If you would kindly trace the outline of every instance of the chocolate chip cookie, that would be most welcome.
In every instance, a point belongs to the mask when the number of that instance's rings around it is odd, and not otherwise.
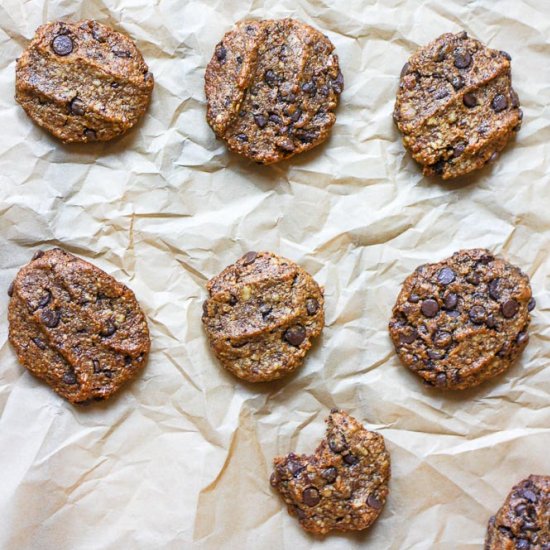
[[[150,101],[154,82],[153,77],[134,43],[126,36],[92,20],[87,20],[74,23],[54,22],[39,27],[34,38],[18,60],[16,70],[16,98],[31,119],[65,143],[77,142],[106,141],[119,136],[135,125],[145,112]]]
[[[430,385],[448,389],[466,389],[477,385],[505,371],[523,351],[529,340],[527,329],[530,322],[530,312],[535,305],[528,277],[518,268],[482,249],[461,250],[442,262],[420,266],[406,279],[393,310],[393,316],[389,324],[389,331],[397,352],[403,364],[418,374]]]
[[[207,283],[209,298],[204,302],[202,320],[209,338],[211,348],[224,367],[239,378],[252,382],[263,382],[278,379],[290,373],[301,365],[313,339],[320,334],[324,324],[324,302],[322,290],[310,275],[293,262],[268,252],[249,252]]]
[[[475,170],[496,159],[511,137],[519,130],[522,118],[518,96],[511,85],[511,58],[508,53],[488,48],[479,41],[469,37],[465,31],[457,34],[445,34],[416,52],[403,67],[393,118],[403,135],[403,142],[415,160],[423,166],[423,173],[428,176],[437,175],[447,179],[463,175]]]
[[[291,452],[288,456],[274,458],[274,469],[270,483],[280,494],[287,506],[290,515],[297,518],[304,529],[312,533],[323,535],[333,531],[365,530],[378,518],[386,501],[390,474],[390,457],[385,447],[383,435],[367,430],[356,420],[345,412],[333,409],[327,420],[326,438],[322,440],[313,455],[297,455]]]
[[[550,476],[531,475],[514,487],[501,508],[489,521],[485,543],[485,550],[550,550]]]
[[[94,399],[99,400],[108,398],[126,381],[134,377],[144,365],[150,346],[147,323],[132,291],[98,268],[56,247],[46,252],[39,251],[30,263],[20,270],[8,291],[11,298],[9,306],[9,339],[17,354],[19,361],[33,374],[47,383],[60,395],[72,403],[79,403]]]
[[[315,147],[327,138],[336,118],[334,113],[343,89],[343,78],[333,45],[328,38],[308,25],[293,19],[242,21],[226,34],[216,48],[205,74],[205,90],[207,101],[207,120],[217,136],[226,142],[230,150],[262,164],[271,164]]]

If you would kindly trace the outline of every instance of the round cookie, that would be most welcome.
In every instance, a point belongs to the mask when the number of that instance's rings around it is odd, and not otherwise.
[[[134,126],[147,109],[153,89],[154,79],[135,44],[126,36],[92,20],[87,20],[74,23],[54,22],[39,27],[34,38],[18,60],[16,68],[16,98],[30,118],[65,143],[112,140]]]
[[[9,324],[9,339],[17,354],[19,361],[33,374],[47,383],[60,395],[72,403],[106,399],[119,389],[124,382],[134,377],[143,366],[150,347],[149,333],[146,321],[132,291],[98,268],[58,248],[45,252],[39,251],[30,263],[20,270],[8,291],[11,297],[8,314]]]
[[[322,440],[313,455],[297,455],[291,452],[288,456],[274,458],[274,471],[270,480],[271,484],[280,494],[286,504],[290,515],[297,518],[304,529],[315,534],[325,535],[331,531],[349,531],[366,529],[379,517],[387,498],[390,473],[390,457],[385,447],[383,435],[367,430],[356,420],[345,412],[333,409],[327,420],[326,438]]]
[[[505,52],[490,49],[477,40],[469,37],[465,31],[457,34],[444,34],[412,55],[403,68],[394,111],[394,119],[403,136],[403,142],[415,160],[423,166],[423,174],[430,176],[437,175],[447,179],[463,175],[482,167],[488,162],[496,159],[511,137],[519,130],[523,114],[519,107],[519,99],[511,84],[511,57]]]
[[[313,339],[320,334],[324,324],[324,300],[322,290],[310,275],[293,262],[268,252],[250,252],[208,282],[207,287],[210,297],[204,302],[202,319],[213,352],[225,368],[239,378],[252,382],[263,382],[278,379],[292,372],[301,365]]]
[[[485,550],[550,550],[550,476],[533,475],[514,486],[500,510],[489,521],[485,543]]]
[[[293,19],[241,21],[223,37],[206,69],[205,90],[207,101],[207,120],[217,136],[226,142],[230,150],[262,164],[271,164],[312,148],[326,139],[336,119],[335,112],[343,86],[343,78],[333,45],[327,37],[308,25]]]
[[[392,340],[402,363],[425,380],[430,385],[448,389],[466,389],[477,385],[505,371],[521,353],[528,342],[529,311],[535,306],[528,277],[518,268],[482,249],[461,250],[449,258],[440,262],[421,266],[406,279],[394,307],[389,329]]]

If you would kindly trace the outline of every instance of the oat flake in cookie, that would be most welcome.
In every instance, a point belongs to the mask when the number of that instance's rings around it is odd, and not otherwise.
[[[386,449],[382,435],[367,430],[356,420],[345,412],[334,409],[327,420],[326,438],[320,443],[313,455],[297,455],[291,452],[288,456],[274,458],[274,471],[271,477],[271,485],[280,493],[291,515],[297,518],[304,529],[312,533],[323,535],[333,531],[365,530],[379,517],[387,498],[390,473],[390,456]]]
[[[34,38],[18,60],[16,71],[16,99],[35,122],[65,143],[78,142],[105,141],[115,138],[134,126],[147,109],[153,88],[153,77],[134,43],[126,36],[92,20],[73,23],[53,22],[39,27]]]
[[[259,163],[271,164],[312,148],[327,138],[336,118],[334,113],[343,87],[343,79],[333,45],[327,37],[308,25],[293,19],[242,21],[226,34],[216,48],[205,74],[205,90],[207,101],[207,119],[217,136],[225,141],[231,150]]]
[[[550,476],[532,475],[514,487],[501,508],[489,521],[485,543],[485,550],[550,550]]]
[[[322,290],[310,275],[293,262],[268,252],[249,252],[207,283],[209,298],[204,302],[202,320],[214,353],[225,368],[239,378],[252,382],[264,382],[280,378],[299,368],[312,344],[312,340],[320,334],[324,324],[324,302]]]
[[[520,355],[528,342],[529,313],[535,305],[528,277],[518,268],[482,249],[461,250],[449,258],[440,262],[421,266],[406,279],[394,307],[389,329],[396,350],[403,364],[419,375],[430,385],[448,389],[466,389],[477,385],[504,372]]]
[[[437,175],[447,179],[463,175],[475,170],[496,159],[509,140],[519,129],[522,118],[518,97],[511,85],[511,56],[505,52],[488,48],[462,31],[457,34],[445,34],[416,52],[403,67],[393,118],[403,135],[403,143],[417,162],[421,164],[425,175]]]
[[[20,270],[8,292],[11,297],[9,308],[9,339],[17,354],[19,361],[36,376],[46,382],[60,395],[73,403],[80,403],[93,399],[100,400],[108,398],[126,381],[134,377],[144,365],[150,348],[149,332],[145,318],[132,291],[98,268],[56,247],[46,252],[39,251],[30,263]]]

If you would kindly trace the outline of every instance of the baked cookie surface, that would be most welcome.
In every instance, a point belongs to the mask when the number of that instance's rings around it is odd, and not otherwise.
[[[11,296],[8,313],[9,323],[9,339],[22,365],[53,388],[57,393],[72,403],[80,403],[94,399],[99,400],[108,398],[126,381],[134,377],[143,366],[150,348],[149,333],[146,320],[132,291],[98,268],[58,248],[44,252],[39,251],[30,263],[20,270],[7,293]]]
[[[264,382],[280,378],[290,373],[301,365],[313,339],[319,335],[324,325],[324,300],[322,290],[312,277],[295,263],[268,252],[249,252],[207,283],[209,298],[204,302],[202,319],[212,349],[218,359],[225,368],[239,378],[252,382]]]
[[[489,521],[485,543],[485,550],[550,550],[550,476],[533,475],[514,486],[500,510]]]
[[[18,60],[16,68],[16,99],[32,120],[65,143],[77,142],[106,141],[121,135],[137,123],[148,107],[154,84],[154,79],[133,41],[126,36],[92,20],[87,20],[73,23],[53,22],[39,27],[34,38]]]
[[[535,306],[528,277],[518,268],[482,249],[461,250],[449,258],[440,262],[421,266],[406,279],[394,307],[389,329],[392,340],[402,363],[420,376],[430,385],[448,389],[464,389],[475,386],[504,372],[518,357],[528,343],[529,311]]]
[[[462,31],[456,34],[444,34],[412,55],[402,71],[394,112],[394,119],[403,136],[403,142],[415,160],[423,166],[423,174],[430,176],[436,175],[446,179],[463,175],[482,167],[488,162],[496,159],[499,153],[519,128],[523,115],[519,107],[519,99],[511,84],[511,59],[508,53],[488,48]]]
[[[355,419],[343,411],[333,410],[327,420],[326,438],[322,440],[313,455],[297,455],[291,452],[288,456],[274,458],[274,471],[270,480],[271,484],[280,494],[287,506],[290,515],[297,518],[304,529],[312,533],[324,535],[332,531],[362,530],[368,528],[380,515],[387,498],[390,473],[390,457],[381,435],[366,429]]]
[[[343,78],[333,45],[327,37],[308,25],[293,19],[242,21],[226,34],[216,48],[205,74],[205,90],[207,101],[207,120],[217,136],[226,142],[230,150],[262,164],[271,164],[312,148],[326,139],[336,119],[334,112],[343,88]]]

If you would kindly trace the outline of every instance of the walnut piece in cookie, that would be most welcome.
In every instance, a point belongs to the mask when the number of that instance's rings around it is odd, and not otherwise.
[[[57,247],[46,252],[38,251],[30,262],[20,270],[8,291],[11,298],[9,306],[9,339],[21,363],[33,374],[47,383],[60,395],[72,403],[106,399],[119,389],[122,384],[135,376],[144,367],[150,347],[149,333],[145,317],[132,291],[98,268]]]
[[[485,550],[550,550],[550,476],[532,475],[514,486],[500,510],[489,521],[485,543]]]
[[[18,60],[16,68],[16,99],[32,120],[65,143],[110,140],[122,134],[135,125],[145,112],[149,104],[154,84],[154,79],[133,41],[123,34],[92,20],[86,20],[72,23],[58,21],[46,24],[38,28],[34,38]]]
[[[306,531],[323,536],[331,531],[349,531],[366,529],[379,517],[387,498],[390,473],[390,456],[385,447],[383,436],[366,429],[355,419],[345,412],[333,409],[327,420],[326,438],[322,440],[313,455],[299,455],[292,453],[285,457],[274,458],[274,469],[270,483],[280,494],[287,506],[290,515],[297,518]]]
[[[333,45],[327,37],[308,25],[293,19],[242,21],[226,34],[217,46],[205,73],[205,90],[207,101],[207,120],[218,137],[226,142],[230,150],[262,164],[274,163],[315,147],[326,139],[336,119],[335,112],[343,86],[343,78]]]
[[[430,176],[437,175],[447,179],[463,175],[482,167],[488,162],[494,161],[510,139],[520,128],[523,114],[519,106],[519,99],[511,84],[511,56],[505,52],[490,49],[477,40],[469,37],[465,31],[457,34],[445,34],[416,52],[403,67],[394,112],[394,119],[403,136],[403,142],[415,160],[423,166],[423,174]]]
[[[389,325],[390,335],[402,363],[420,376],[430,385],[446,389],[466,389],[477,385],[504,372],[521,354],[528,342],[529,313],[535,306],[528,277],[520,269],[482,249],[460,250],[449,258],[437,263],[423,265],[407,278],[397,299]]]
[[[312,344],[312,340],[320,334],[324,324],[324,300],[322,290],[310,275],[293,262],[268,252],[249,252],[207,283],[209,298],[204,302],[202,319],[212,349],[218,359],[225,368],[239,378],[252,382],[263,382],[278,379],[292,372],[300,366]]]

